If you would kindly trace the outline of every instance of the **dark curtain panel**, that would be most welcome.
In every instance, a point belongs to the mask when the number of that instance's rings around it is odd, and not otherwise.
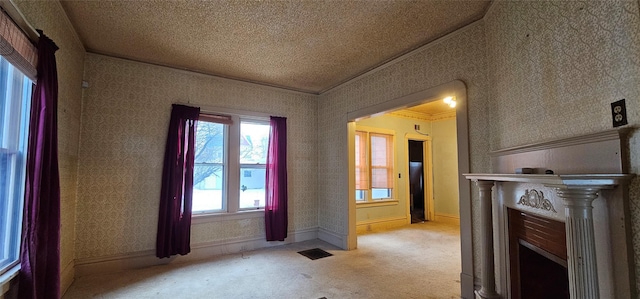
[[[53,41],[39,31],[40,35],[39,41],[37,46],[38,56],[36,85],[32,97],[28,147],[26,167],[26,182],[20,262],[21,266],[19,288],[19,298],[58,298],[60,291],[60,195],[58,164],[57,115],[58,84],[55,54],[58,48]]]
[[[287,190],[287,140],[286,117],[270,117],[270,135],[268,149],[266,172],[266,192],[265,215],[266,241],[283,241],[287,236],[288,221],[287,208],[287,199],[288,195]]]
[[[156,256],[162,258],[177,254],[185,255],[190,252],[190,232],[192,209],[192,199],[196,124],[200,113],[200,108],[173,104],[165,152],[160,202],[157,237]]]

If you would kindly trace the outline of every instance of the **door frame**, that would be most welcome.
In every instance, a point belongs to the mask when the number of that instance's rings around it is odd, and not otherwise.
[[[435,221],[435,207],[433,193],[433,180],[432,157],[432,144],[431,137],[415,133],[405,133],[405,141],[407,160],[405,171],[407,175],[406,184],[407,195],[410,197],[410,188],[409,155],[409,148],[408,144],[410,140],[419,141],[423,141],[423,181],[425,186],[424,191],[425,220],[430,221]],[[410,198],[407,199],[407,223],[411,225]]]
[[[441,99],[447,96],[455,96],[457,104],[456,109],[456,124],[458,151],[458,168],[460,223],[461,269],[460,277],[461,285],[461,294],[463,298],[475,298],[474,288],[475,280],[473,260],[474,253],[471,202],[471,182],[461,175],[470,172],[469,129],[468,113],[467,90],[465,83],[459,80],[455,80],[444,84],[436,86],[404,96],[369,106],[347,113],[346,120],[347,153],[342,154],[347,172],[347,185],[344,204],[346,208],[345,212],[347,219],[346,235],[341,241],[342,248],[349,250],[357,248],[355,190],[355,121],[369,116],[409,107]]]

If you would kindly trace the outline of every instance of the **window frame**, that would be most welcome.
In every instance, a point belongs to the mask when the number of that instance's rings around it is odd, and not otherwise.
[[[360,132],[366,135],[364,148],[365,148],[366,153],[367,183],[367,189],[356,189],[355,199],[356,205],[369,205],[393,202],[397,202],[397,180],[395,179],[396,167],[396,158],[397,154],[396,145],[396,134],[394,130],[364,126],[360,126],[356,125],[355,131],[356,135]],[[391,188],[389,188],[390,197],[381,198],[373,198],[373,189],[381,189],[372,187],[372,174],[373,166],[371,161],[372,157],[371,134],[378,135],[386,135],[391,137],[391,148],[393,152],[391,155],[391,162],[392,164],[390,172],[391,178],[393,182]],[[359,200],[360,196],[358,194],[360,191],[363,195],[363,199]],[[358,165],[354,165],[354,167],[358,172]]]
[[[225,190],[222,195],[223,201],[223,210],[193,212],[192,217],[192,224],[238,219],[242,219],[264,217],[264,206],[257,208],[240,208],[240,185],[241,176],[240,149],[241,127],[241,122],[260,123],[269,124],[270,115],[262,113],[223,108],[207,107],[201,107],[201,115],[224,115],[230,117],[232,124],[229,125],[225,124],[225,130],[227,134],[225,141],[226,157],[226,164],[223,182]]]
[[[229,130],[229,126],[225,124],[211,121],[204,119],[199,119],[198,123],[199,122],[204,122],[215,123],[223,125],[223,155],[221,163],[196,163],[194,160],[194,171],[196,166],[200,164],[209,165],[222,165],[223,170],[222,173],[222,178],[221,205],[221,209],[209,210],[193,211],[192,207],[192,215],[208,214],[217,213],[223,212],[227,210],[227,186],[229,163],[229,151],[228,142]],[[196,132],[196,139],[197,137],[197,130]],[[195,185],[191,187],[194,189]]]
[[[31,97],[34,87],[34,82],[9,60],[2,56],[2,65],[7,69],[1,70],[7,81],[0,84],[7,84],[2,94],[2,100],[4,109],[0,111],[3,115],[0,119],[5,121],[0,128],[7,129],[4,133],[0,131],[0,153],[7,154],[7,163],[14,164],[8,171],[9,175],[2,178],[7,183],[4,187],[9,187],[6,191],[10,195],[1,202],[0,212],[5,213],[0,220],[1,229],[5,230],[2,235],[0,254],[0,276],[11,275],[20,264],[20,249],[26,176],[26,166],[31,106]]]
[[[267,151],[265,154],[265,160],[264,164],[258,163],[253,164],[247,163],[242,163],[240,160],[240,155],[238,154],[239,175],[238,176],[238,188],[240,191],[242,186],[241,183],[243,177],[244,177],[240,170],[247,169],[264,169],[266,174],[267,164],[268,144],[267,145]],[[250,124],[265,125],[269,128],[270,124],[269,120],[259,119],[252,117],[240,116],[240,129],[243,122]],[[256,207],[246,207],[244,208],[240,207],[240,193],[239,191],[238,204],[238,211],[257,210],[264,210],[265,206],[263,205]],[[238,149],[240,149],[240,145],[238,142]],[[266,179],[264,187],[266,188]],[[240,135],[241,137],[241,130]],[[265,199],[266,201],[266,194]]]

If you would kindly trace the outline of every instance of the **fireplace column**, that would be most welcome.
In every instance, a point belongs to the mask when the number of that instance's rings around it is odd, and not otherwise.
[[[492,188],[494,185],[494,181],[484,180],[478,180],[476,183],[479,188],[479,194],[481,218],[481,228],[480,228],[482,244],[481,267],[481,289],[476,292],[476,296],[482,299],[486,299],[501,298],[496,291],[495,280],[494,250],[493,237],[492,203]]]
[[[563,199],[565,206],[568,265],[569,288],[570,298],[582,298],[586,299],[599,298],[599,289],[596,256],[594,232],[592,209],[592,201],[598,197],[599,188],[589,187],[590,186],[580,187],[572,186],[571,188],[563,187],[556,188],[557,195]]]

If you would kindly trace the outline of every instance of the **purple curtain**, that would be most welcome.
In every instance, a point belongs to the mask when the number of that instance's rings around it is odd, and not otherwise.
[[[60,195],[58,163],[57,118],[58,84],[55,54],[59,47],[39,30],[40,36],[37,48],[38,53],[37,78],[35,89],[32,98],[27,159],[26,164],[26,180],[22,238],[20,260],[21,265],[18,298],[58,298],[60,291]]]
[[[287,199],[288,195],[287,190],[287,142],[286,117],[270,117],[270,135],[268,149],[266,172],[266,192],[265,215],[266,241],[283,241],[287,236],[288,221],[287,208]]]
[[[192,199],[196,124],[200,113],[200,108],[173,104],[165,152],[160,202],[156,251],[156,256],[162,258],[177,254],[185,255],[190,252],[190,233],[192,210]]]

